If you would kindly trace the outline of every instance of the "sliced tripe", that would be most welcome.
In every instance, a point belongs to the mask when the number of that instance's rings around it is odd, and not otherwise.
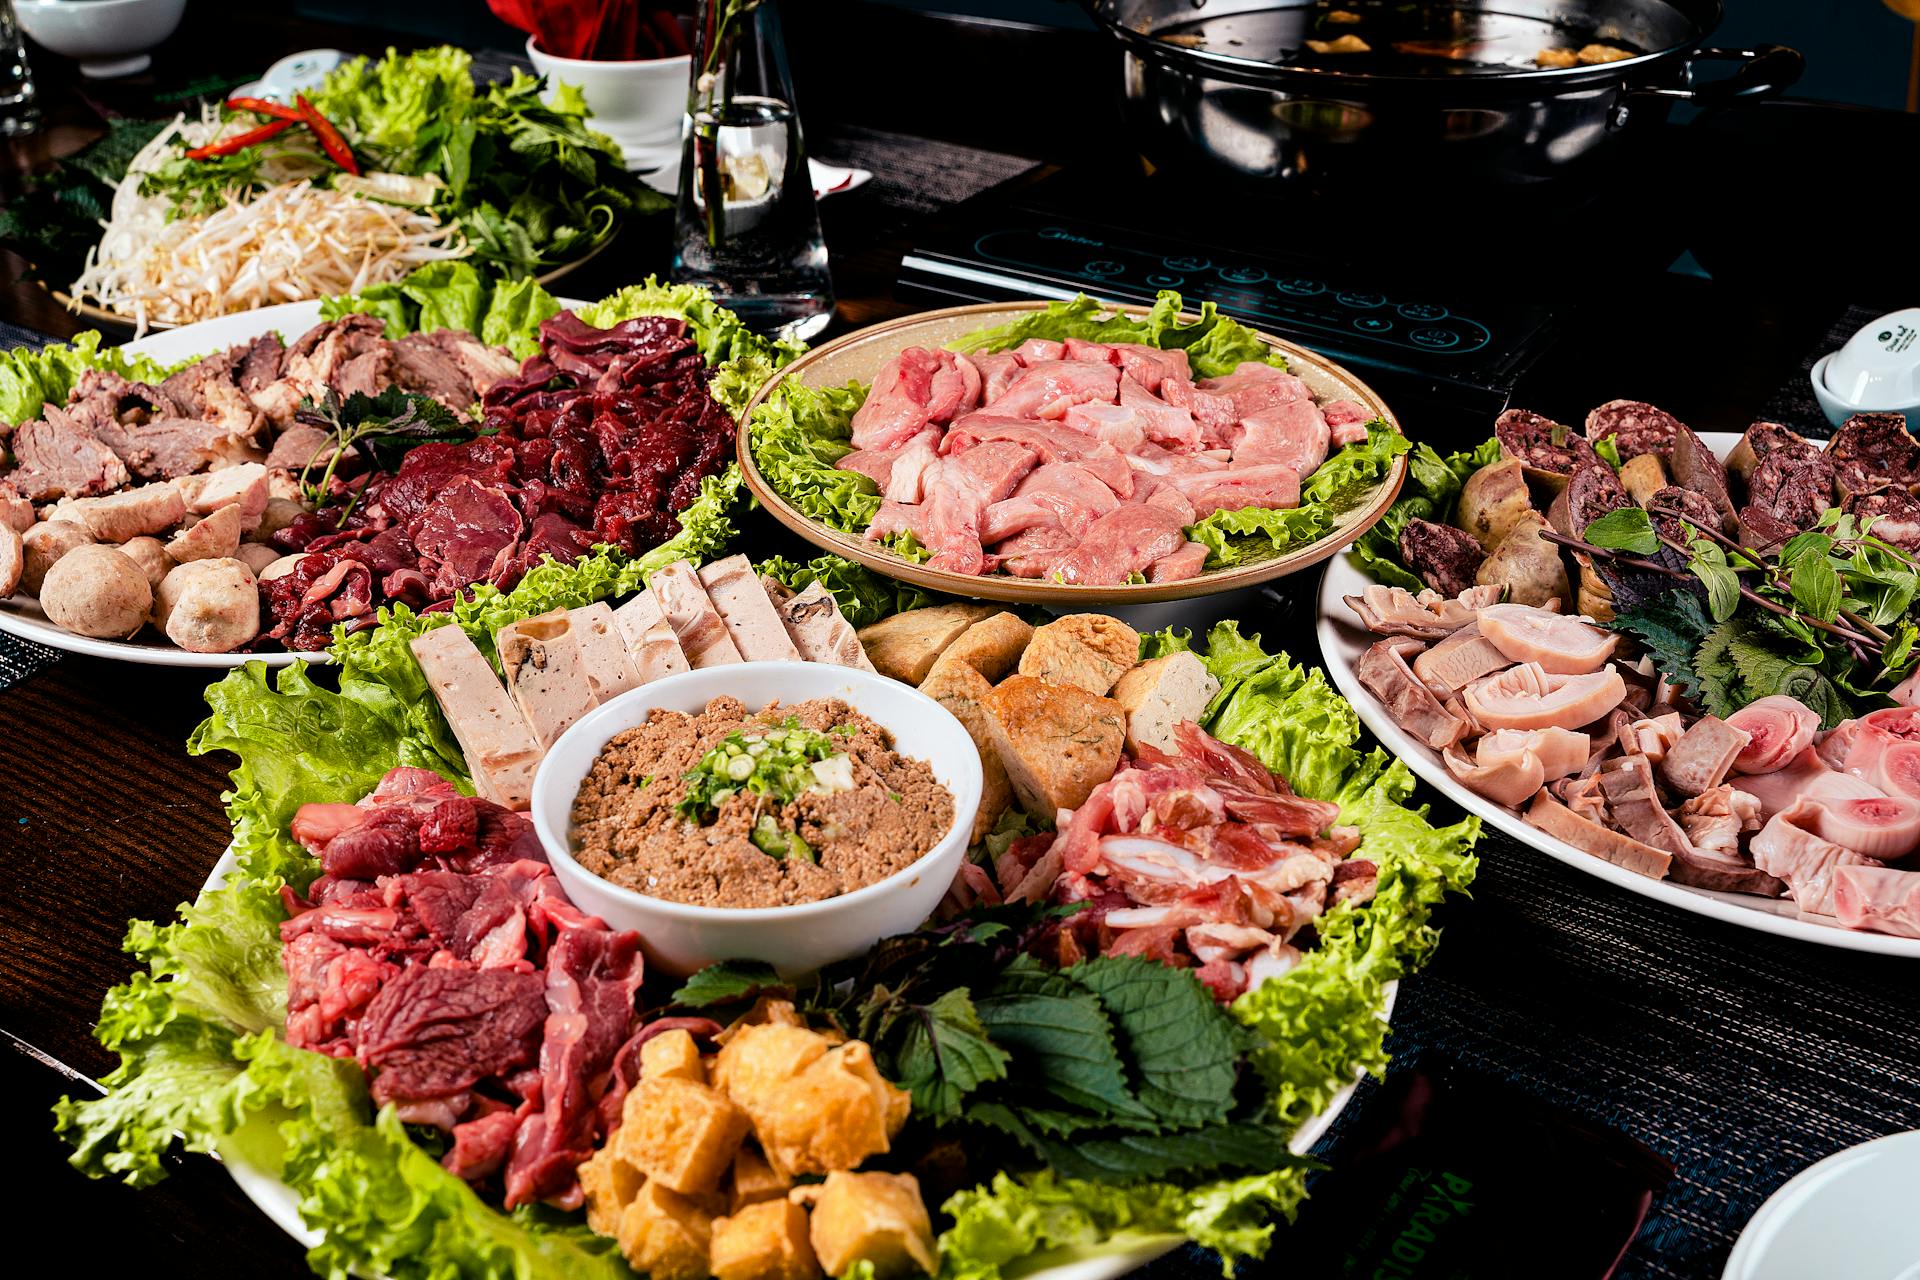
[[[687,561],[678,561],[654,572],[647,585],[659,604],[661,613],[670,625],[689,664],[694,668],[741,662],[743,658],[693,566]]]
[[[542,753],[523,717],[485,658],[457,623],[436,628],[412,641],[410,646],[461,748],[479,795],[513,810],[525,810],[530,806],[532,781]]]
[[[641,684],[689,670],[689,663],[672,626],[662,611],[659,601],[649,590],[643,590],[614,612],[614,620]]]
[[[697,575],[740,656],[747,661],[799,661],[801,654],[745,554],[737,554],[701,566]]]

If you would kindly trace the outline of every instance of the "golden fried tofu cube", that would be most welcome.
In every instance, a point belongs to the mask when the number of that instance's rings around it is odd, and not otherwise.
[[[588,1225],[597,1235],[615,1237],[623,1210],[640,1192],[645,1176],[638,1168],[618,1155],[609,1144],[578,1167],[577,1174],[584,1194]]]
[[[641,1078],[646,1079],[682,1079],[705,1084],[708,1078],[698,1047],[690,1033],[683,1029],[676,1029],[653,1037],[645,1042],[640,1049]]]
[[[623,1123],[611,1143],[618,1154],[668,1189],[685,1196],[714,1192],[749,1129],[748,1116],[723,1093],[704,1084],[682,1079],[643,1079],[628,1095],[623,1106]]]
[[[709,1267],[716,1280],[818,1280],[822,1273],[811,1244],[808,1214],[801,1206],[782,1198],[753,1204],[715,1222],[711,1238]]]
[[[650,1179],[621,1215],[616,1236],[623,1255],[632,1267],[653,1280],[707,1280],[713,1218],[694,1203]]]
[[[745,1206],[784,1196],[793,1183],[791,1178],[773,1167],[762,1153],[749,1144],[743,1144],[736,1153],[732,1172],[730,1209],[736,1214]]]
[[[843,1276],[857,1261],[870,1261],[880,1280],[907,1275],[917,1271],[931,1274],[937,1267],[930,1221],[915,1178],[907,1174],[833,1172],[817,1191],[810,1222],[810,1236],[814,1251],[828,1275]]]
[[[718,1054],[712,1070],[712,1082],[751,1114],[768,1091],[786,1082],[830,1049],[826,1038],[802,1026],[779,1023],[760,1023],[751,1025],[736,1025]]]
[[[773,1166],[791,1173],[824,1173],[855,1168],[869,1156],[886,1152],[911,1106],[906,1095],[879,1076],[869,1045],[856,1040],[830,1050],[785,1083],[771,1089],[746,1108],[765,1153]]]

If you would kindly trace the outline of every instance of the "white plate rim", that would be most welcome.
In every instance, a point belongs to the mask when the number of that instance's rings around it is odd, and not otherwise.
[[[1774,1191],[1742,1228],[1724,1266],[1721,1280],[1765,1280],[1760,1269],[1778,1232],[1815,1202],[1806,1198],[1809,1185],[1835,1175],[1840,1167],[1877,1163],[1896,1154],[1911,1151],[1914,1158],[1907,1162],[1920,1170],[1920,1131],[1910,1131],[1881,1137],[1840,1150],[1804,1168]],[[1915,1260],[1914,1269],[1902,1275],[1920,1274],[1920,1259]]]
[[[1320,584],[1316,630],[1326,671],[1363,722],[1386,749],[1447,798],[1508,835],[1562,863],[1628,891],[1698,915],[1769,934],[1854,951],[1920,958],[1920,940],[1845,928],[1824,918],[1784,913],[1795,909],[1783,899],[1772,909],[1767,899],[1693,888],[1665,880],[1654,880],[1617,866],[1538,830],[1517,813],[1475,794],[1450,775],[1439,754],[1402,731],[1359,680],[1352,665],[1375,637],[1351,621],[1343,596],[1355,594],[1373,581],[1354,566],[1350,552],[1329,560]],[[1722,458],[1740,438],[1730,432],[1702,433],[1702,440]]]
[[[300,1217],[296,1193],[275,1174],[237,1158],[217,1157],[234,1182],[253,1205],[302,1246],[311,1249],[323,1241],[323,1233],[309,1228]],[[1184,1237],[1154,1236],[1115,1252],[1086,1257],[1021,1273],[1021,1280],[1114,1280],[1185,1244]],[[1288,1142],[1292,1154],[1304,1156],[1331,1127],[1350,1102],[1364,1076],[1363,1071],[1336,1093],[1325,1108],[1304,1122]],[[227,845],[202,888],[202,893],[222,886],[237,865],[232,844]],[[1389,1023],[1400,990],[1399,978],[1385,983],[1379,1019]]]
[[[283,668],[299,661],[322,665],[332,660],[326,652],[192,653],[167,643],[106,640],[77,635],[48,622],[35,601],[19,596],[0,602],[0,631],[66,652],[142,665],[184,668],[233,669],[252,661]],[[149,356],[164,364],[210,353],[276,330],[288,341],[321,321],[320,301],[303,301],[262,307],[149,334],[120,347],[129,354]],[[579,299],[560,298],[561,306],[573,309],[586,304]]]

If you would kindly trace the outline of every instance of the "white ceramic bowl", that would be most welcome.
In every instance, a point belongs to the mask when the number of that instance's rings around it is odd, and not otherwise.
[[[964,855],[981,794],[982,774],[978,754],[964,726],[946,709],[911,687],[867,671],[824,664],[771,661],[704,668],[660,679],[616,697],[576,723],[550,748],[534,780],[531,817],[556,874],[574,904],[619,928],[638,930],[648,963],[673,974],[686,974],[720,960],[759,960],[786,974],[804,973],[866,951],[881,938],[912,930],[925,921],[950,887]],[[839,698],[891,732],[898,753],[925,761],[954,799],[954,824],[930,852],[889,878],[839,897],[788,907],[733,909],[680,904],[618,886],[587,871],[573,857],[570,814],[579,787],[606,743],[616,734],[644,723],[655,708],[696,713],[721,694],[733,696],[754,711],[776,701],[787,706],[818,698]]]
[[[1842,348],[1821,358],[1809,372],[1815,399],[1836,428],[1854,414],[1865,412],[1893,412],[1905,415],[1910,430],[1920,421],[1920,307],[1884,314],[1860,329]]]
[[[631,61],[598,61],[563,58],[546,53],[531,36],[525,49],[535,68],[550,83],[578,86],[591,112],[588,125],[620,143],[628,170],[652,170],[678,160],[689,89],[691,58],[687,56]]]
[[[21,29],[36,42],[54,53],[79,60],[82,74],[91,78],[109,78],[142,73],[152,64],[147,52],[171,35],[181,20],[186,0],[16,0],[13,7]]]

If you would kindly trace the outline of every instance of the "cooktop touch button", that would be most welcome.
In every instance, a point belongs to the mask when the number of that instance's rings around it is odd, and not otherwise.
[[[1446,308],[1434,304],[1416,303],[1400,304],[1396,309],[1401,316],[1410,320],[1431,322],[1443,319],[1449,314]]]
[[[1382,306],[1386,301],[1384,296],[1372,293],[1344,292],[1336,295],[1336,300],[1343,305],[1358,309],[1370,309]]]

